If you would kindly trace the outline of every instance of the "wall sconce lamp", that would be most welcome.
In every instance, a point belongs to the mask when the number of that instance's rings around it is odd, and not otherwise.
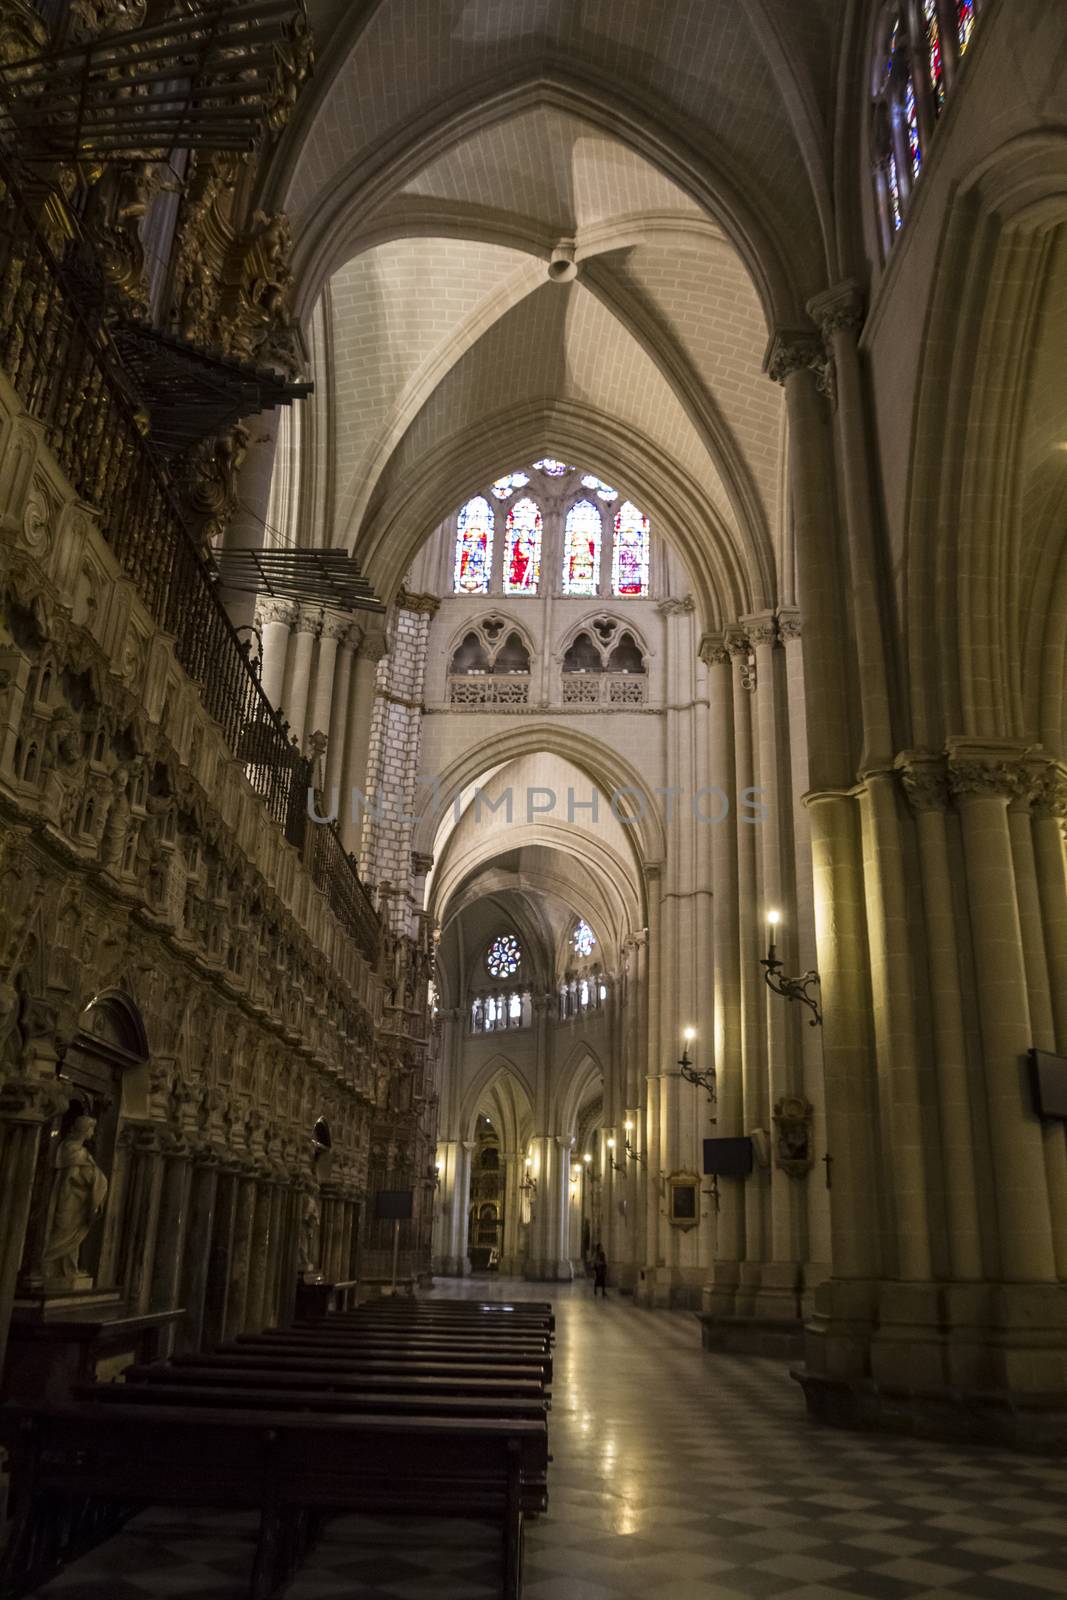
[[[612,1170],[621,1172],[626,1170],[625,1162],[621,1163],[615,1160],[614,1153],[616,1142],[614,1137],[609,1137],[606,1142],[609,1164]]]
[[[634,1126],[632,1120],[627,1120],[624,1124],[624,1131],[626,1135],[625,1142],[625,1148],[627,1156],[631,1159],[638,1162],[645,1163],[647,1158],[644,1153],[637,1151],[630,1140],[629,1135],[633,1130]]]
[[[528,1156],[525,1159],[525,1174],[523,1180],[519,1186],[520,1191],[528,1195],[531,1200],[537,1195],[537,1181],[531,1174],[532,1163],[532,1157]]]
[[[807,991],[821,983],[817,972],[810,971],[799,977],[789,977],[782,974],[782,962],[776,957],[775,930],[780,921],[780,912],[772,910],[768,915],[769,933],[768,955],[759,963],[765,967],[765,981],[772,991],[788,1000],[798,1000],[813,1013],[809,1026],[822,1025],[821,1012],[816,998]]]
[[[717,1080],[714,1064],[705,1071],[699,1071],[691,1061],[689,1054],[689,1046],[696,1036],[695,1028],[687,1027],[684,1031],[684,1045],[683,1052],[678,1064],[681,1075],[687,1082],[704,1089],[712,1106],[717,1103]],[[716,1120],[713,1116],[711,1122]]]

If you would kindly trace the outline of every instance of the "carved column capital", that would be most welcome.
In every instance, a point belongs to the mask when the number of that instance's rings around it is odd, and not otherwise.
[[[737,665],[740,686],[750,693],[755,691],[757,682],[755,661],[747,631],[739,624],[725,630],[725,646],[730,656]]]
[[[820,329],[824,341],[829,344],[834,335],[841,332],[848,332],[858,336],[864,321],[864,302],[860,286],[854,280],[846,280],[811,299],[807,305],[808,313]]]
[[[363,637],[358,647],[357,654],[360,659],[364,659],[374,663],[381,661],[388,653],[389,648],[387,640],[383,634],[377,633],[369,633]]]
[[[9,1079],[0,1086],[0,1122],[41,1123],[49,1121],[67,1107],[69,1096],[63,1084],[53,1080],[18,1077]]]
[[[256,627],[260,627],[274,623],[283,624],[291,629],[298,620],[300,613],[299,606],[294,602],[283,599],[261,597],[256,601],[255,614]]]
[[[817,372],[825,365],[825,351],[819,338],[812,330],[779,330],[772,335],[764,360],[764,371],[773,382],[781,384],[798,372],[807,371]]]
[[[780,608],[777,616],[779,637],[783,643],[794,641],[800,639],[802,635],[802,621],[800,612],[792,608]]]
[[[317,637],[321,634],[323,622],[323,613],[320,607],[300,607],[299,616],[295,625],[295,633],[300,634],[311,634]]]
[[[942,757],[907,751],[897,758],[895,765],[899,773],[905,794],[913,810],[917,812],[946,811],[950,803],[950,786],[945,762]]]
[[[740,619],[749,644],[753,648],[759,645],[775,645],[778,635],[777,617],[769,611]]]
[[[1013,803],[1028,798],[1034,787],[1034,774],[1032,766],[1023,760],[996,759],[977,757],[951,756],[948,765],[948,778],[953,799],[958,803],[973,799],[999,798]]]
[[[723,633],[708,633],[702,636],[699,647],[699,657],[708,667],[726,665],[730,664],[730,655]]]
[[[1033,814],[1040,819],[1052,817],[1062,820],[1067,818],[1067,771],[1055,764],[1051,764],[1036,778],[1032,801]]]
[[[352,627],[352,620],[350,616],[344,613],[327,610],[323,612],[321,627],[321,637],[325,639],[337,640],[339,644],[345,640]]]
[[[440,599],[435,595],[427,593],[413,593],[402,588],[398,593],[396,602],[398,609],[434,616],[440,607]]]

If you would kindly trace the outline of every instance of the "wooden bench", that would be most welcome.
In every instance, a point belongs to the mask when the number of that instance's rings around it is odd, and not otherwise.
[[[265,1383],[261,1373],[257,1383],[193,1384],[187,1382],[113,1383],[87,1384],[76,1387],[75,1398],[107,1404],[148,1404],[323,1412],[330,1414],[360,1414],[519,1418],[534,1420],[547,1416],[544,1398],[518,1398],[494,1393],[486,1396],[454,1395],[397,1389],[375,1392],[315,1388],[303,1385]]]
[[[503,1597],[520,1600],[524,1505],[545,1457],[546,1425],[541,1420],[301,1414],[284,1411],[103,1403],[98,1398],[59,1409],[0,1407],[0,1435],[13,1451],[16,1510],[12,1534],[0,1573],[14,1595],[28,1593],[80,1550],[59,1548],[74,1506],[92,1502],[252,1509],[260,1513],[257,1546],[249,1590],[251,1600],[265,1600],[291,1572],[303,1548],[308,1512],[400,1512],[494,1518],[503,1527]]]
[[[480,1378],[458,1375],[434,1377],[369,1373],[333,1372],[297,1367],[282,1370],[265,1366],[197,1365],[195,1357],[186,1363],[158,1362],[127,1368],[123,1375],[125,1387],[145,1386],[157,1383],[226,1387],[262,1386],[266,1381],[283,1383],[289,1389],[307,1388],[333,1393],[376,1394],[394,1392],[402,1385],[405,1393],[507,1400],[530,1399],[549,1405],[541,1379]]]
[[[220,1347],[219,1353],[266,1353],[371,1362],[380,1361],[462,1364],[471,1363],[488,1368],[526,1366],[540,1370],[546,1383],[552,1382],[552,1357],[549,1353],[524,1348],[512,1349],[472,1341],[448,1340],[424,1343],[395,1340],[350,1340],[343,1337],[289,1334],[278,1332],[243,1336],[238,1340]]]
[[[173,1357],[177,1365],[204,1364],[219,1366],[314,1370],[329,1372],[433,1377],[464,1376],[479,1378],[521,1379],[544,1382],[543,1364],[515,1362],[505,1364],[469,1359],[460,1360],[436,1359],[432,1360],[382,1359],[332,1354],[312,1354],[283,1348],[236,1346],[204,1355],[184,1355]]]

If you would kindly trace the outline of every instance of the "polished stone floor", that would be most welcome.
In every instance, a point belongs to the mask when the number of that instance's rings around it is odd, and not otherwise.
[[[779,1363],[703,1354],[691,1316],[641,1311],[615,1296],[594,1302],[587,1287],[485,1282],[441,1285],[437,1294],[552,1299],[557,1313],[550,1512],[527,1528],[526,1600],[901,1600],[1034,1600],[1067,1595],[1067,1465],[1014,1455],[835,1432],[807,1424],[799,1391]],[[483,1526],[344,1518],[333,1523],[284,1600],[485,1600],[500,1593],[493,1533]],[[41,1592],[65,1600],[240,1600],[249,1568],[252,1530],[232,1517],[189,1518],[147,1512],[123,1534]]]

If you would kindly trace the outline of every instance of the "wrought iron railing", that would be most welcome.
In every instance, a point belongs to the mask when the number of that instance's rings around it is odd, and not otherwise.
[[[143,436],[143,427],[113,367],[106,329],[80,310],[76,293],[6,164],[0,158],[0,365],[29,413],[48,428],[50,446],[77,495],[99,510],[101,532],[158,625],[174,638],[177,659],[199,688],[205,709],[214,718],[272,818],[303,853],[309,870],[337,917],[371,960],[377,952],[379,923],[368,896],[333,824],[311,824],[306,811],[312,766],[291,743],[287,727],[265,697],[250,660],[214,590],[208,570],[188,532],[174,489]]]

